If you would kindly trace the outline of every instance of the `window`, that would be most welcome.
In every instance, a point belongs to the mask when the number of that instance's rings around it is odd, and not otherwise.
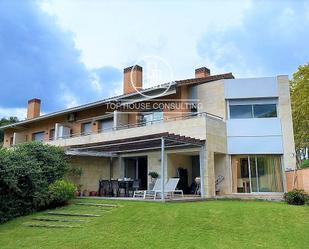
[[[250,105],[231,105],[230,108],[230,118],[233,119],[250,118],[254,117],[253,116],[252,110],[252,106]]]
[[[230,110],[230,118],[233,119],[257,118],[264,118],[277,117],[277,115],[276,104],[249,104],[247,105],[231,105],[229,106]]]
[[[257,118],[264,118],[273,117],[277,117],[277,115],[276,104],[256,104],[258,105],[253,105],[254,117]]]
[[[32,141],[42,141],[40,142],[44,141],[44,138],[45,132],[44,131],[42,132],[37,132],[32,134]]]
[[[55,129],[50,129],[49,136],[50,141],[51,140],[54,140],[55,136]]]
[[[143,125],[148,125],[159,122],[163,120],[163,112],[161,111],[154,111],[156,112],[141,113],[140,119],[140,123]]]
[[[110,119],[105,119],[100,121],[100,132],[112,131],[110,130],[112,130],[114,126],[114,122],[113,118],[108,118]]]
[[[282,175],[281,160],[280,156],[276,155],[255,155],[241,156],[234,155],[232,158],[232,164],[233,186],[233,192],[243,193],[262,192],[283,192],[283,180]]]
[[[81,124],[81,134],[83,135],[87,135],[91,134],[92,127],[91,126],[91,122],[87,122],[89,123],[85,123]]]

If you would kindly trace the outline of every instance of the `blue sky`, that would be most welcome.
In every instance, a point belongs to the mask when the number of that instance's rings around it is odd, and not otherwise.
[[[308,63],[309,59],[308,41],[309,37],[309,3],[305,1],[160,1],[46,0],[38,1],[0,0],[0,82],[1,86],[0,117],[5,116],[16,115],[21,119],[25,117],[26,100],[35,97],[42,99],[42,111],[45,113],[122,93],[122,71],[124,67],[129,66],[146,56],[158,56],[171,66],[175,79],[188,78],[193,77],[194,69],[201,66],[208,66],[213,73],[233,72],[236,77],[270,76],[280,74],[292,74],[300,64]]]

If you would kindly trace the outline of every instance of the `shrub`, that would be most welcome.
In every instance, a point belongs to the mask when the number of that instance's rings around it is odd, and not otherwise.
[[[63,178],[66,171],[67,171],[68,165],[64,151],[60,148],[54,146],[46,145],[36,142],[19,145],[11,149],[0,149],[0,223],[10,219],[14,217],[24,215],[34,211],[43,209],[47,207],[49,203],[49,185],[59,179]]]
[[[71,183],[64,180],[57,180],[49,186],[49,197],[50,205],[51,207],[55,207],[59,206],[66,205],[70,199],[74,198],[75,188],[74,184]]]
[[[300,189],[302,190],[296,189],[291,190],[293,191],[289,191],[289,192],[284,194],[284,198],[287,203],[291,205],[304,205],[308,198],[308,197],[307,193],[304,190]]]
[[[308,160],[304,160],[300,165],[300,168],[308,168],[309,166],[309,159]]]
[[[155,179],[159,177],[159,174],[156,172],[152,171],[151,173],[150,171],[148,175]]]

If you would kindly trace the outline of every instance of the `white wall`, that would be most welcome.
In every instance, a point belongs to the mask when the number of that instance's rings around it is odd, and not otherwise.
[[[224,93],[226,99],[253,98],[261,98],[278,97],[278,86],[276,77],[265,77],[261,78],[250,78],[236,79],[224,80]]]

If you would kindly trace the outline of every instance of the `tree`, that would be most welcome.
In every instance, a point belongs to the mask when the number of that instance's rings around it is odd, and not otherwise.
[[[10,117],[7,119],[8,118],[4,118],[0,119],[0,127],[6,125],[18,122],[19,121],[17,117]],[[4,139],[4,134],[3,130],[0,130],[0,148],[2,144]]]
[[[290,82],[291,90],[291,95],[292,109],[293,121],[294,133],[296,150],[299,159],[303,152],[307,152],[309,148],[309,63],[299,66],[297,71],[293,74],[293,78]]]

